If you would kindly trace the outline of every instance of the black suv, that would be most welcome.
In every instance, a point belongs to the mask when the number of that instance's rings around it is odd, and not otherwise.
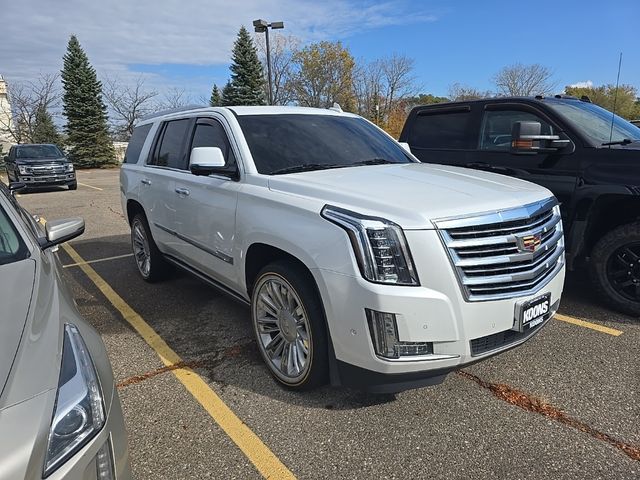
[[[547,187],[560,200],[567,244],[567,264],[570,269],[587,260],[593,284],[599,292],[613,307],[633,315],[640,315],[640,128],[584,99],[562,96],[549,98],[506,97],[420,106],[410,112],[399,141],[408,143],[414,155],[424,162],[469,167],[517,177]]]
[[[56,145],[50,144],[20,144],[11,147],[8,154],[4,159],[9,182],[17,182],[25,184],[27,188],[36,187],[45,187],[58,185],[67,186],[71,190],[77,189],[77,182],[73,164],[66,159],[64,155]]]

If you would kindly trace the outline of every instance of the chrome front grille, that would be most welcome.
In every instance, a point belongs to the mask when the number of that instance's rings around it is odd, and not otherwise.
[[[555,199],[548,200],[518,208],[461,218],[440,219],[434,222],[451,260],[466,300],[471,301],[480,301],[509,298],[534,293],[549,281],[564,263],[564,243],[561,218]]]
[[[30,167],[30,173],[35,176],[46,176],[57,175],[65,173],[65,166],[58,164],[53,164],[49,165],[35,166]]]

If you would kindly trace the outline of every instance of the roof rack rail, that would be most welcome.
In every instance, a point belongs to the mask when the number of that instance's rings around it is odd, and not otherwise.
[[[208,108],[206,105],[200,105],[192,104],[190,105],[184,106],[160,111],[152,113],[142,117],[140,120],[142,121],[174,113],[178,113],[197,109]]]

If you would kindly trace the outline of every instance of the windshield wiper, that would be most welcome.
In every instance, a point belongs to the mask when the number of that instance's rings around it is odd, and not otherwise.
[[[355,162],[349,165],[350,166],[374,165],[388,164],[395,163],[386,159],[380,158],[373,158],[371,159]]]
[[[308,164],[298,165],[282,168],[271,172],[271,175],[294,173],[309,171],[336,168],[344,167],[346,165],[332,164],[325,164],[312,163]]]
[[[603,146],[622,145],[626,145],[634,142],[635,141],[628,138],[624,138],[624,139],[616,141],[607,142],[600,144]]]

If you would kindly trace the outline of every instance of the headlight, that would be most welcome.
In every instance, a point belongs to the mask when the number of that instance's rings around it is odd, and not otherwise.
[[[65,167],[65,172],[69,173],[74,171],[74,167],[72,163],[67,163]]]
[[[94,366],[86,346],[77,328],[68,323],[65,327],[61,371],[59,379],[57,395],[53,417],[48,438],[48,445],[44,468],[44,478],[51,473],[80,449],[93,437],[98,433],[105,423],[105,412],[102,393]]]
[[[341,208],[327,205],[323,209],[321,213],[323,217],[346,230],[354,249],[360,270],[364,278],[372,282],[379,283],[402,285],[419,285],[418,278],[404,234],[400,226],[382,218],[364,216]]]
[[[30,173],[30,169],[31,170],[29,167],[21,165],[18,165],[18,169],[20,174],[26,174]]]

